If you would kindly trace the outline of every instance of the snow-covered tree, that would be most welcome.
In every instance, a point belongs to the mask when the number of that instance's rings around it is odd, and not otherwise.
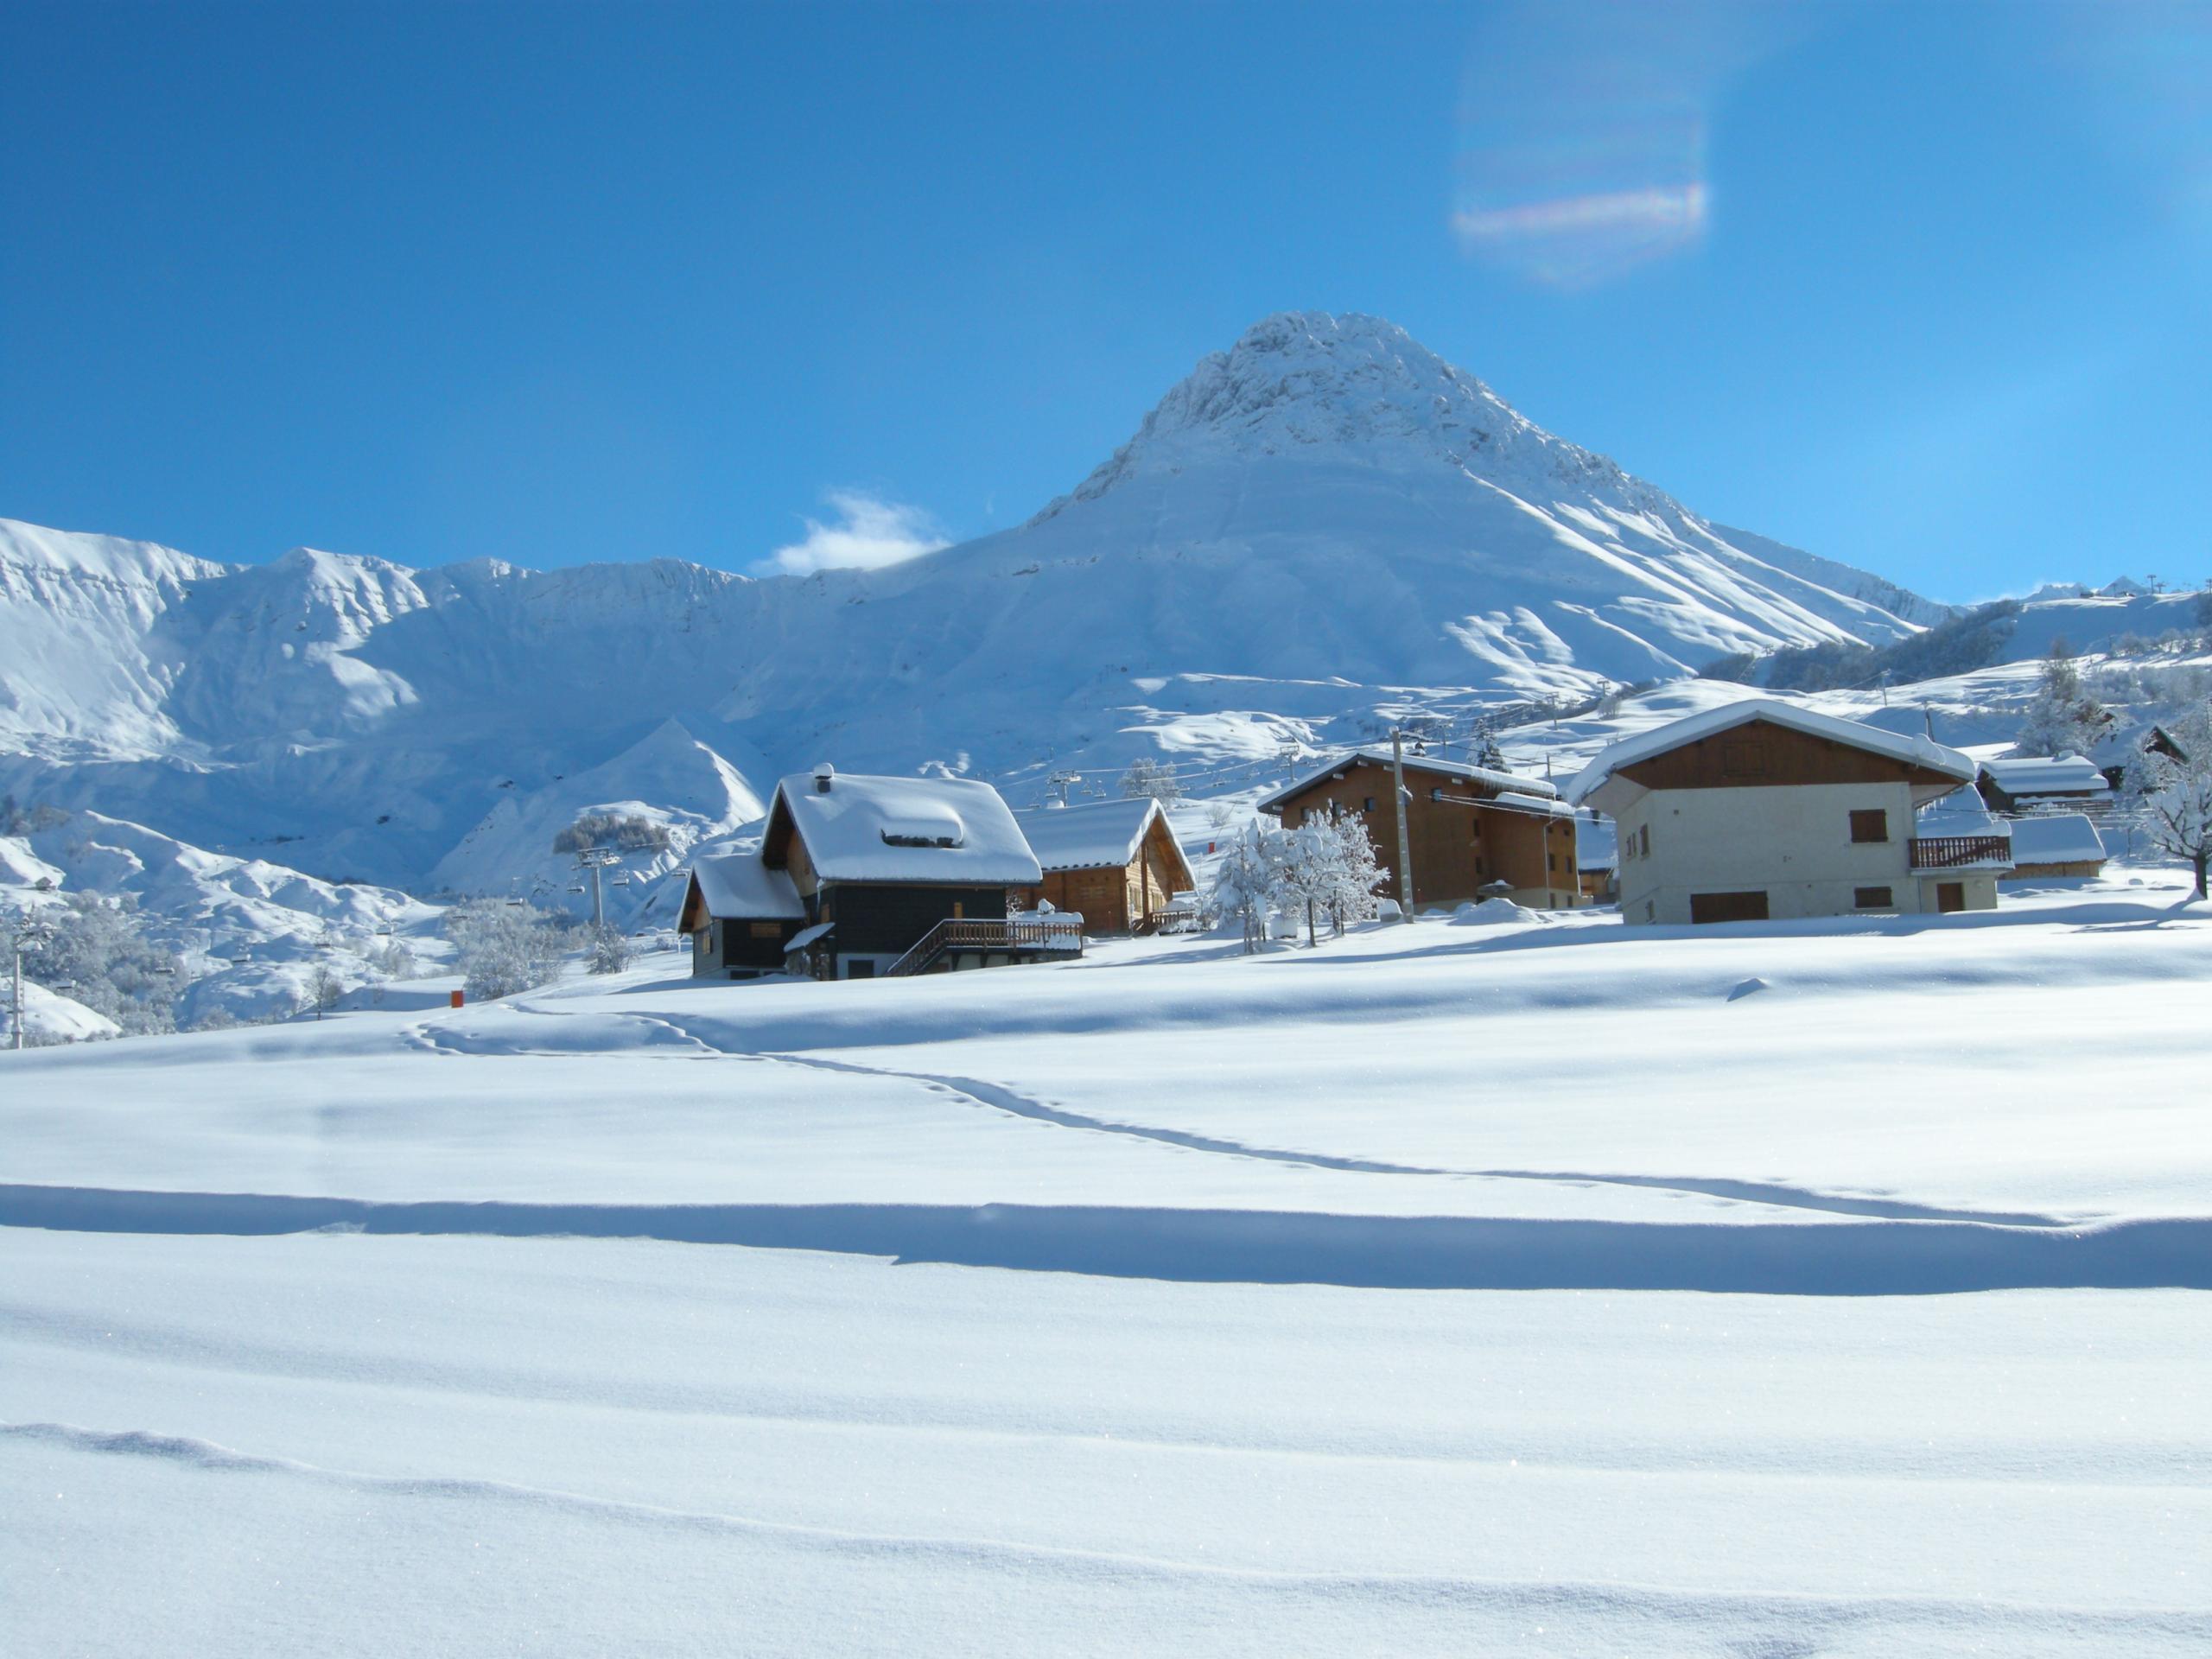
[[[1222,920],[1238,923],[1247,954],[1257,950],[1267,936],[1268,924],[1284,898],[1285,832],[1255,823],[1249,824],[1230,844],[1217,867],[1210,893],[1211,907]]]
[[[404,940],[395,938],[372,958],[375,965],[391,978],[403,980],[413,978],[417,971],[416,959],[411,949]]]
[[[589,971],[596,976],[623,972],[631,965],[632,951],[629,938],[620,928],[609,924],[602,924],[587,930],[586,960]]]
[[[1182,798],[1183,791],[1171,768],[1153,757],[1141,757],[1131,764],[1122,779],[1122,793],[1127,798],[1151,798],[1166,805]]]
[[[1494,717],[1487,714],[1478,714],[1471,723],[1469,743],[1471,756],[1475,766],[1497,771],[1508,770],[1506,763],[1497,739],[1497,724]]]
[[[112,1020],[130,1035],[166,1033],[175,1029],[174,1003],[181,981],[181,964],[176,954],[147,937],[135,897],[126,894],[111,897],[81,892],[67,893],[60,905],[49,905],[40,913],[48,925],[43,938],[28,936],[22,959],[25,978],[67,996]],[[0,938],[0,951],[12,950],[12,938]]]
[[[557,977],[568,944],[566,931],[551,915],[527,906],[480,899],[454,906],[444,918],[445,931],[454,943],[469,998],[490,1001],[549,983]]]
[[[2044,756],[2088,754],[2111,721],[2112,715],[2088,692],[2063,640],[2056,640],[2042,669],[2037,690],[2024,712],[2015,747],[2021,754]]]
[[[1334,930],[1340,935],[1349,922],[1371,920],[1378,914],[1377,893],[1387,879],[1366,824],[1357,815],[1335,807],[1325,830],[1331,841],[1330,870],[1332,881],[1327,900]]]
[[[2181,758],[2153,751],[2141,753],[2131,762],[2124,782],[2125,796],[2146,837],[2156,849],[2190,863],[2194,879],[2194,896],[2200,900],[2208,897],[2208,865],[2212,865],[2212,702],[2198,708],[2165,728]]]
[[[1279,883],[1283,895],[1302,911],[1310,947],[1317,943],[1318,920],[1326,916],[1334,932],[1341,936],[1348,921],[1370,918],[1376,912],[1376,888],[1382,879],[1367,827],[1355,816],[1336,809],[1325,818],[1311,819],[1296,829],[1283,832],[1279,861]]]

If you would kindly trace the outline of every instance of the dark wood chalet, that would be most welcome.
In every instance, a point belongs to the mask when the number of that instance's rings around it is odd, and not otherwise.
[[[1581,892],[1574,816],[1549,782],[1446,760],[1408,755],[1403,760],[1408,833],[1414,880],[1411,902],[1417,906],[1456,904],[1499,892],[1529,908],[1570,908],[1586,902]],[[1365,826],[1387,879],[1382,895],[1399,898],[1397,830],[1392,809],[1393,762],[1389,752],[1356,751],[1328,763],[1259,803],[1259,810],[1278,815],[1286,827],[1296,828],[1313,816],[1347,813]]]
[[[826,766],[781,780],[772,800],[759,855],[765,870],[786,877],[804,909],[804,924],[788,940],[788,969],[821,978],[858,978],[1036,961],[1080,950],[1080,937],[1071,926],[1009,918],[1007,892],[1038,886],[1043,874],[1011,812],[995,790],[978,780],[842,775]]]
[[[743,978],[783,971],[789,942],[808,924],[808,912],[786,871],[767,868],[755,853],[700,859],[690,870],[677,927],[691,939],[694,976]]]
[[[1196,879],[1157,800],[1146,798],[1020,813],[1016,818],[1043,871],[1041,883],[1014,893],[1013,901],[1028,910],[1045,901],[1059,911],[1081,914],[1084,931],[1094,934],[1147,933],[1158,930],[1174,895],[1192,891]]]

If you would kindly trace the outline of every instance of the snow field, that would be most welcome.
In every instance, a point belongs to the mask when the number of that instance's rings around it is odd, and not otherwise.
[[[696,984],[673,956],[488,1006],[348,1013],[313,1023],[0,1056],[0,1595],[30,1652],[633,1653],[1543,1651],[1571,1655],[2198,1654],[2209,1646],[2212,1128],[2204,1109],[2212,922],[2163,875],[2055,883],[1988,916],[1628,931],[1603,916],[1370,929],[1310,953],[1190,938],[1102,946],[1078,963],[905,982]]]
[[[111,1652],[157,1632],[167,1650],[653,1652],[1011,1652],[1536,1650],[1567,1653],[2196,1652],[2212,1635],[2203,1578],[2208,1419],[2173,1362],[2212,1338],[2203,1297],[2164,1291],[1858,1300],[1383,1291],[1166,1284],[634,1242],[367,1238],[151,1240],[10,1230],[5,1412],[7,1597],[36,1652]]]

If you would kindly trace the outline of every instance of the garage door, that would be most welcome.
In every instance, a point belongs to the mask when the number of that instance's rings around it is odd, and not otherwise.
[[[1695,893],[1691,896],[1691,918],[1694,924],[1717,923],[1767,919],[1769,916],[1768,893],[1764,890],[1744,892]]]

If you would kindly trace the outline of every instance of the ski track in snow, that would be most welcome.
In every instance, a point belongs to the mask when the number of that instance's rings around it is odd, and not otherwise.
[[[1103,1119],[1055,1105],[1003,1084],[967,1077],[912,1071],[800,1053],[724,1049],[666,1015],[622,1011],[607,1016],[663,1029],[689,1046],[672,1055],[657,1043],[661,1058],[727,1058],[769,1063],[910,1083],[1012,1116],[1071,1129],[1122,1136],[1200,1153],[1350,1173],[1467,1179],[1523,1181],[1551,1185],[1631,1186],[1787,1209],[1885,1220],[1955,1222],[2057,1230],[2075,1224],[2037,1212],[1981,1211],[1929,1205],[1887,1198],[1821,1193],[1783,1184],[1715,1178],[1606,1174],[1584,1172],[1435,1167],[1260,1146],[1222,1137]],[[474,1048],[440,1042],[427,1022],[407,1034],[437,1052],[559,1055],[570,1051],[528,1049],[499,1043]],[[558,1019],[580,1017],[536,1002],[517,1001],[515,1011]]]
[[[1826,1636],[1887,1630],[1904,1646],[1951,1634],[2046,1640],[2057,1634],[2118,1650],[2151,1637],[2212,1644],[2212,1616],[2171,1608],[2108,1611],[2069,1605],[1888,1595],[1847,1598],[1802,1593],[1695,1592],[1616,1581],[1491,1579],[1469,1575],[1300,1573],[987,1538],[864,1532],[660,1505],[475,1477],[372,1474],[236,1449],[202,1439],[140,1430],[105,1430],[57,1421],[0,1422],[0,1443],[47,1446],[83,1455],[149,1460],[207,1475],[282,1480],[355,1493],[369,1500],[412,1500],[521,1507],[614,1527],[731,1538],[782,1551],[1112,1584],[1135,1588],[1212,1582],[1265,1599],[1386,1603],[1394,1607],[1608,1616],[1674,1628],[1687,1640],[1718,1627],[1770,1629],[1739,1651],[1777,1656],[1818,1652]]]

